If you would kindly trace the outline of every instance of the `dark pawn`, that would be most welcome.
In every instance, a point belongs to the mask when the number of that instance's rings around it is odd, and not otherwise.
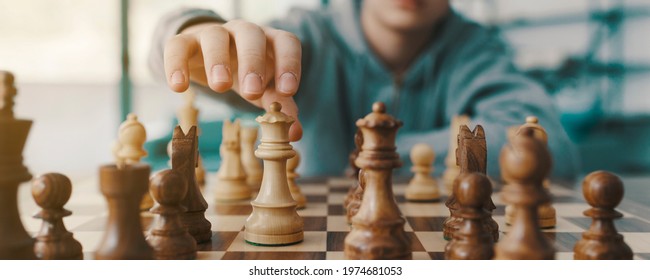
[[[554,258],[555,248],[543,234],[539,226],[538,211],[539,206],[550,201],[550,196],[543,186],[543,182],[551,170],[551,157],[546,144],[534,137],[533,130],[527,129],[512,139],[502,149],[499,160],[501,169],[501,174],[504,181],[508,182],[501,192],[504,202],[513,205],[514,214],[511,226],[504,238],[495,245],[495,259],[506,260],[549,260]]]
[[[586,200],[593,208],[586,210],[583,214],[594,219],[589,229],[583,233],[582,238],[574,247],[574,259],[589,260],[629,260],[633,259],[633,253],[631,249],[624,241],[622,235],[617,232],[613,220],[624,216],[614,209],[621,202],[624,192],[623,182],[615,175],[604,171],[597,171],[589,174],[584,180],[582,186],[583,194]]]
[[[184,178],[179,173],[172,170],[165,170],[156,174],[151,178],[150,189],[150,193],[157,204],[149,211],[158,215],[155,220],[153,226],[148,235],[147,240],[154,250],[154,257],[157,259],[195,259],[196,255],[197,247],[195,239],[189,234],[187,230],[181,223],[179,215],[187,210],[185,207],[181,206],[181,202],[186,195],[188,188]]]
[[[492,259],[494,255],[493,245],[494,245],[492,234],[487,228],[483,226],[485,220],[490,217],[490,213],[483,207],[486,201],[490,198],[492,191],[491,183],[487,177],[479,173],[473,173],[466,175],[461,175],[459,185],[453,190],[460,207],[458,214],[462,220],[457,231],[453,235],[452,241],[448,243],[445,249],[445,258],[452,260],[485,260]]]
[[[35,254],[38,259],[51,260],[79,260],[83,259],[82,246],[66,228],[63,222],[63,217],[69,216],[73,213],[63,208],[70,198],[72,188],[71,181],[64,175],[56,173],[49,173],[36,178],[32,183],[32,194],[35,201],[42,209],[33,217],[43,219],[43,224],[36,238],[34,249]]]

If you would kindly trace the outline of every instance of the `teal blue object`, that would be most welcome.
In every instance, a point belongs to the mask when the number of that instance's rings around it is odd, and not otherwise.
[[[220,163],[219,147],[221,142],[223,121],[208,121],[206,122],[200,122],[199,127],[201,128],[199,138],[199,152],[203,160],[204,168],[210,172],[215,172],[218,170]],[[167,146],[172,138],[173,128],[178,122],[174,119],[169,129],[170,133],[162,137],[148,140],[144,146],[149,155],[142,160],[151,165],[153,171],[157,171],[169,168],[169,157],[167,154]]]

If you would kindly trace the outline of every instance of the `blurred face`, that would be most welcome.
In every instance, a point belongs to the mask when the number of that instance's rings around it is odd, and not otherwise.
[[[406,32],[429,28],[446,15],[449,11],[449,0],[363,0],[362,7],[363,12],[385,27],[398,31]]]

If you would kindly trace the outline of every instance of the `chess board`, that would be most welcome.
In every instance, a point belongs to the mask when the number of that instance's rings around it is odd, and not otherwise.
[[[252,209],[248,201],[215,204],[209,180],[204,195],[209,204],[206,217],[212,224],[213,237],[211,243],[199,244],[198,259],[226,259],[231,260],[276,259],[282,260],[291,259],[318,260],[343,259],[344,240],[350,228],[347,222],[342,203],[352,181],[348,179],[334,178],[299,180],[301,188],[308,200],[307,208],[297,211],[304,219],[304,241],[296,245],[275,247],[249,245],[244,240],[244,223]],[[444,259],[444,248],[447,242],[443,239],[442,224],[449,213],[444,204],[446,196],[437,202],[415,203],[406,201],[403,196],[406,186],[406,181],[393,184],[397,203],[406,219],[405,230],[412,239],[413,259],[435,260]],[[96,179],[90,179],[75,182],[72,197],[66,208],[72,211],[73,215],[64,219],[67,228],[74,233],[74,237],[82,243],[85,259],[93,259],[93,253],[101,240],[107,219],[108,211],[104,197],[100,194]],[[552,185],[553,204],[557,211],[557,227],[544,230],[544,234],[552,240],[557,250],[556,259],[573,259],[573,246],[580,238],[583,231],[589,227],[591,219],[583,216],[582,212],[589,207],[579,193],[565,186]],[[650,221],[632,213],[648,213],[644,206],[633,211],[620,210],[625,217],[616,221],[617,230],[624,235],[625,240],[635,253],[635,259],[650,259]],[[28,232],[33,235],[38,231],[41,221],[31,217],[38,209],[31,196],[29,187],[26,183],[19,191],[21,218]],[[509,226],[505,225],[504,212],[505,207],[497,189],[492,198],[497,207],[493,214],[502,236],[507,233]],[[143,225],[145,229],[152,223],[153,215],[147,212],[142,212]]]

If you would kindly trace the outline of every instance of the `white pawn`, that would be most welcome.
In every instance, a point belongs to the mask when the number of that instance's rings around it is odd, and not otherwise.
[[[411,170],[415,175],[410,181],[405,193],[405,198],[410,201],[429,201],[438,200],[440,197],[438,184],[435,178],[430,175],[433,170],[432,166],[435,159],[435,154],[432,148],[426,144],[421,143],[415,145],[411,150],[410,155],[411,161],[413,165]]]
[[[148,154],[143,147],[146,140],[146,131],[143,125],[139,122],[137,116],[132,113],[127,116],[127,120],[120,125],[118,133],[118,143],[114,149],[117,149],[116,154],[119,163],[129,164],[141,162],[139,160]]]
[[[291,194],[293,198],[297,204],[297,209],[304,209],[306,206],[306,198],[299,187],[296,182],[296,178],[300,177],[296,170],[300,162],[300,155],[296,150],[296,155],[293,157],[287,160],[287,173],[288,183]]]

